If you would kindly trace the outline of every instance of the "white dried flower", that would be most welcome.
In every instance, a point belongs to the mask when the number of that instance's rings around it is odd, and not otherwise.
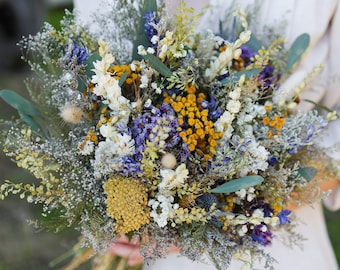
[[[146,51],[144,46],[140,45],[137,47],[138,54],[142,56],[145,55],[147,55],[147,51]]]
[[[159,189],[162,190],[170,190],[178,186],[183,184],[188,177],[189,176],[189,172],[187,169],[185,164],[184,163],[177,167],[175,171],[170,169],[161,169],[160,172],[162,178],[162,182],[159,185]]]

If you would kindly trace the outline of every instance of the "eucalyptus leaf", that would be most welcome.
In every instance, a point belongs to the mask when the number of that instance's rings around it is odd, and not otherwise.
[[[0,91],[0,98],[1,98],[7,103],[14,108],[19,112],[24,115],[35,116],[41,117],[40,113],[31,102],[27,100],[15,92],[11,90],[5,89],[1,90]]]
[[[101,56],[97,53],[93,53],[85,62],[85,75],[87,76],[78,77],[78,87],[77,87],[80,92],[87,88],[87,83],[88,83],[87,79],[91,79],[91,78],[94,74],[93,70],[94,68],[94,62],[98,60],[101,60]]]
[[[153,68],[161,74],[166,77],[170,77],[172,76],[172,72],[160,59],[155,56],[151,54],[146,54],[148,55],[143,55],[143,57],[151,66]]]
[[[252,176],[247,176],[236,179],[231,180],[209,191],[209,192],[214,193],[229,193],[238,191],[244,188],[248,188],[259,184],[263,182],[264,178],[260,176],[256,175]]]
[[[28,115],[22,114],[20,111],[18,112],[22,120],[27,124],[33,129],[37,131],[40,130],[42,130],[41,126],[34,120],[34,118]]]
[[[77,87],[78,91],[83,92],[87,87],[86,79],[79,77],[78,76],[77,83],[78,81],[78,85]]]
[[[90,78],[91,78],[93,74],[94,76],[93,68],[94,70],[94,62],[98,61],[96,60],[100,60],[103,58],[97,53],[95,53],[93,54],[85,61],[85,65],[86,73],[87,77]]]
[[[141,60],[142,58],[138,53],[138,46],[142,45],[142,46],[146,47],[150,47],[150,42],[145,32],[145,24],[146,22],[145,17],[148,12],[158,11],[157,10],[157,1],[155,0],[145,0],[144,3],[143,10],[140,17],[139,23],[139,27],[137,35],[137,37],[134,42],[133,47],[133,59],[136,60]]]
[[[250,49],[255,52],[256,52],[261,49],[262,45],[261,41],[258,39],[253,35],[251,35],[250,39],[245,45]]]
[[[10,90],[5,89],[0,91],[0,97],[7,103],[18,111],[18,113],[22,120],[35,130],[37,131],[42,129],[41,125],[38,122],[38,120],[43,120],[43,118],[41,114],[30,101],[27,100],[15,92],[11,90]]]
[[[128,76],[128,71],[124,72],[124,73],[120,78],[118,83],[121,88],[122,86],[126,80]]]
[[[99,118],[101,114],[103,109],[108,107],[108,104],[106,104],[102,103],[99,108],[97,114],[97,115]]]
[[[289,51],[287,61],[287,65],[288,69],[291,69],[294,65],[300,58],[306,50],[308,48],[310,41],[310,37],[308,34],[304,33],[305,34],[301,34],[293,43]]]
[[[313,167],[302,167],[297,170],[299,175],[308,181],[311,181],[316,175],[317,171],[318,170]]]
[[[233,74],[229,77],[221,81],[222,85],[227,85],[235,83],[239,81],[242,75],[245,75],[246,79],[253,77],[259,74],[262,70],[263,69],[257,69],[253,68],[255,69],[246,70],[238,72]]]

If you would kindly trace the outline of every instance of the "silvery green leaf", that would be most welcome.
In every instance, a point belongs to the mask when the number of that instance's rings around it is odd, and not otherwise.
[[[41,116],[40,112],[38,111],[32,103],[21,96],[15,92],[11,90],[3,89],[4,90],[0,90],[0,97],[7,103],[14,108],[20,112],[25,115],[36,116]]]
[[[118,83],[121,88],[122,86],[126,80],[128,76],[128,75],[129,74],[127,70],[125,73],[124,71],[124,74],[120,77],[119,82],[120,83]]]
[[[302,167],[297,170],[299,175],[300,176],[307,180],[307,181],[311,181],[316,175],[317,171],[318,170],[313,167]]]
[[[256,52],[261,49],[262,45],[261,41],[258,39],[252,34],[249,41],[245,44],[248,48],[255,52]]]
[[[85,61],[85,65],[86,73],[87,77],[90,78],[91,78],[93,74],[94,76],[93,68],[94,70],[94,62],[98,61],[96,60],[100,60],[103,58],[97,53],[95,53],[93,54]]]
[[[34,120],[34,118],[28,115],[22,114],[19,110],[18,112],[22,120],[27,124],[33,129],[37,131],[40,130],[41,130],[41,126]]]
[[[143,55],[143,57],[151,66],[153,68],[161,74],[166,77],[170,77],[172,76],[172,72],[160,59],[155,56],[151,54],[146,54],[148,55]]]
[[[78,90],[82,92],[87,86],[87,80],[92,78],[92,77],[94,74],[93,70],[94,68],[94,62],[98,60],[101,60],[101,56],[97,53],[93,53],[85,62],[85,71],[86,77],[78,77]]]
[[[226,85],[235,83],[239,81],[242,75],[245,75],[246,79],[253,77],[259,74],[262,70],[263,69],[256,68],[258,69],[253,68],[255,69],[245,70],[241,71],[233,74],[229,77],[221,81],[222,85]]]
[[[288,69],[291,69],[294,65],[300,58],[306,50],[308,48],[310,41],[310,37],[308,34],[304,33],[305,34],[301,34],[293,43],[289,51],[287,61],[287,65]]]
[[[11,90],[10,90],[5,89],[0,91],[0,97],[7,103],[18,111],[18,113],[23,121],[25,122],[36,131],[41,130],[42,130],[41,126],[38,122],[39,118],[41,121],[43,118],[39,111],[38,111],[32,103],[21,96],[15,92]]]
[[[256,175],[252,176],[247,176],[236,179],[231,180],[209,191],[209,192],[214,193],[229,193],[238,191],[242,189],[251,187],[259,184],[263,182],[264,178],[260,176]]]

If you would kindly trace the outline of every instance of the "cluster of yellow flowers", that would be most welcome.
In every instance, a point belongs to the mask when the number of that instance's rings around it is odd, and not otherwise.
[[[147,205],[148,203],[148,196],[146,187],[138,180],[121,176],[115,176],[114,178],[110,178],[104,185],[104,190],[107,196],[106,205],[107,203],[107,215],[115,219],[116,223],[116,233],[127,233],[131,231],[138,230],[141,226],[149,223],[150,219],[150,210]]]
[[[216,146],[217,145],[216,141],[222,137],[222,133],[215,132],[213,122],[208,119],[209,109],[203,109],[200,105],[201,103],[206,97],[204,93],[196,93],[196,85],[188,85],[185,90],[186,96],[175,96],[177,95],[170,96],[166,94],[163,101],[170,104],[178,115],[178,123],[183,129],[179,134],[183,141],[188,145],[188,149],[192,152],[196,151],[197,154],[204,155],[204,159],[207,160],[214,155]]]
[[[172,214],[174,215],[173,222],[172,226],[175,227],[177,223],[178,224],[186,223],[189,224],[193,222],[201,222],[205,223],[207,222],[209,218],[205,209],[197,207],[194,207],[190,209],[188,208],[179,208],[175,210],[173,210]]]
[[[130,65],[113,65],[113,66],[109,68],[108,72],[112,73],[114,78],[118,80],[126,73],[127,73],[127,76],[125,82],[126,84],[130,85],[134,83],[138,83],[140,80],[139,74],[141,70],[142,69],[138,66],[133,70],[132,70]]]

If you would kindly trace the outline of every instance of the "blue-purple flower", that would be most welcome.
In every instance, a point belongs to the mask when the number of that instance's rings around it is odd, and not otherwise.
[[[85,62],[89,57],[89,53],[86,47],[80,46],[77,44],[73,42],[71,42],[66,46],[64,56],[62,59],[64,65],[68,65],[71,63],[76,63],[76,65],[83,65]]]
[[[260,224],[255,226],[252,232],[252,240],[264,246],[270,245],[272,240],[273,236],[272,232],[269,230],[267,226],[263,224]]]
[[[284,225],[288,223],[290,223],[290,221],[288,217],[291,213],[291,211],[287,209],[283,209],[279,214],[277,214],[278,219],[279,217],[280,225]]]
[[[144,18],[145,18],[145,32],[147,36],[148,39],[152,45],[151,46],[155,49],[157,48],[158,44],[158,42],[152,42],[152,39],[153,37],[158,35],[158,30],[154,27],[159,23],[160,19],[161,18],[157,17],[157,13],[153,11],[149,11],[151,12],[147,12]]]
[[[142,159],[142,154],[145,150],[147,142],[153,143],[158,149],[162,150],[169,149],[176,146],[180,143],[181,139],[178,133],[179,125],[173,109],[169,104],[163,103],[159,108],[152,106],[145,108],[145,112],[138,117],[133,121],[132,134],[135,141],[136,152],[135,152],[137,160]],[[164,141],[164,144],[161,142]]]

